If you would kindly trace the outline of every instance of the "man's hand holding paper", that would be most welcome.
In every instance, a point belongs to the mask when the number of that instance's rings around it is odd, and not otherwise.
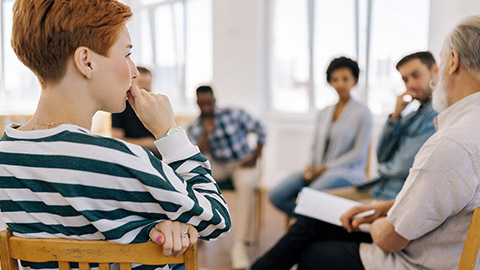
[[[381,217],[386,216],[388,211],[393,204],[393,200],[385,202],[376,203],[372,205],[361,205],[355,206],[350,209],[343,214],[340,218],[343,227],[349,232],[360,231],[359,226],[366,223],[371,224],[375,220]],[[373,215],[361,216],[359,217],[360,214],[371,210],[375,211]]]

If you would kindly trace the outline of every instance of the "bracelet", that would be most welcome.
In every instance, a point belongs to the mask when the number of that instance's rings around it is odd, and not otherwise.
[[[164,138],[170,135],[178,132],[182,130],[184,130],[179,126],[174,126],[176,127],[171,127],[163,137],[160,138]]]

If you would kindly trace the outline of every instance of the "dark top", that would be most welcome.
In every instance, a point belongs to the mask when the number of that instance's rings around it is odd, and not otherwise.
[[[127,100],[126,109],[121,113],[116,113],[112,114],[112,127],[122,129],[126,138],[135,138],[150,137],[154,138],[153,134],[152,134],[145,128],[143,124],[139,119],[134,111],[130,105]]]

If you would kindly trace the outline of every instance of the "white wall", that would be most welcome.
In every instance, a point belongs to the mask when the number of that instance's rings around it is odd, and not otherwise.
[[[440,59],[439,54],[442,47],[443,41],[447,35],[463,17],[471,15],[480,15],[480,0],[431,0],[430,9],[429,44],[429,48],[435,55],[438,61]]]
[[[244,108],[254,114],[259,115],[265,111],[265,96],[266,91],[262,91],[263,77],[262,45],[264,37],[263,31],[264,9],[263,10],[264,0],[213,0],[212,4],[213,12],[213,84],[218,103],[222,105],[228,104]]]

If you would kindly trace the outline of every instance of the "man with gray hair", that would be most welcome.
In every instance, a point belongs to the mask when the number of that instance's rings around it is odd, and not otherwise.
[[[317,269],[321,267],[327,269],[457,269],[464,244],[475,208],[480,206],[480,31],[480,16],[472,16],[463,21],[448,35],[442,48],[439,82],[433,91],[433,107],[440,112],[435,120],[436,132],[423,146],[417,154],[409,175],[401,191],[394,200],[373,205],[353,207],[340,218],[344,228],[311,219],[300,219],[270,252],[253,266],[251,270],[262,269],[289,269],[292,264],[299,263],[299,269]],[[356,214],[372,209],[376,211],[374,215],[355,219]],[[361,223],[370,223],[370,233],[358,232]]]

